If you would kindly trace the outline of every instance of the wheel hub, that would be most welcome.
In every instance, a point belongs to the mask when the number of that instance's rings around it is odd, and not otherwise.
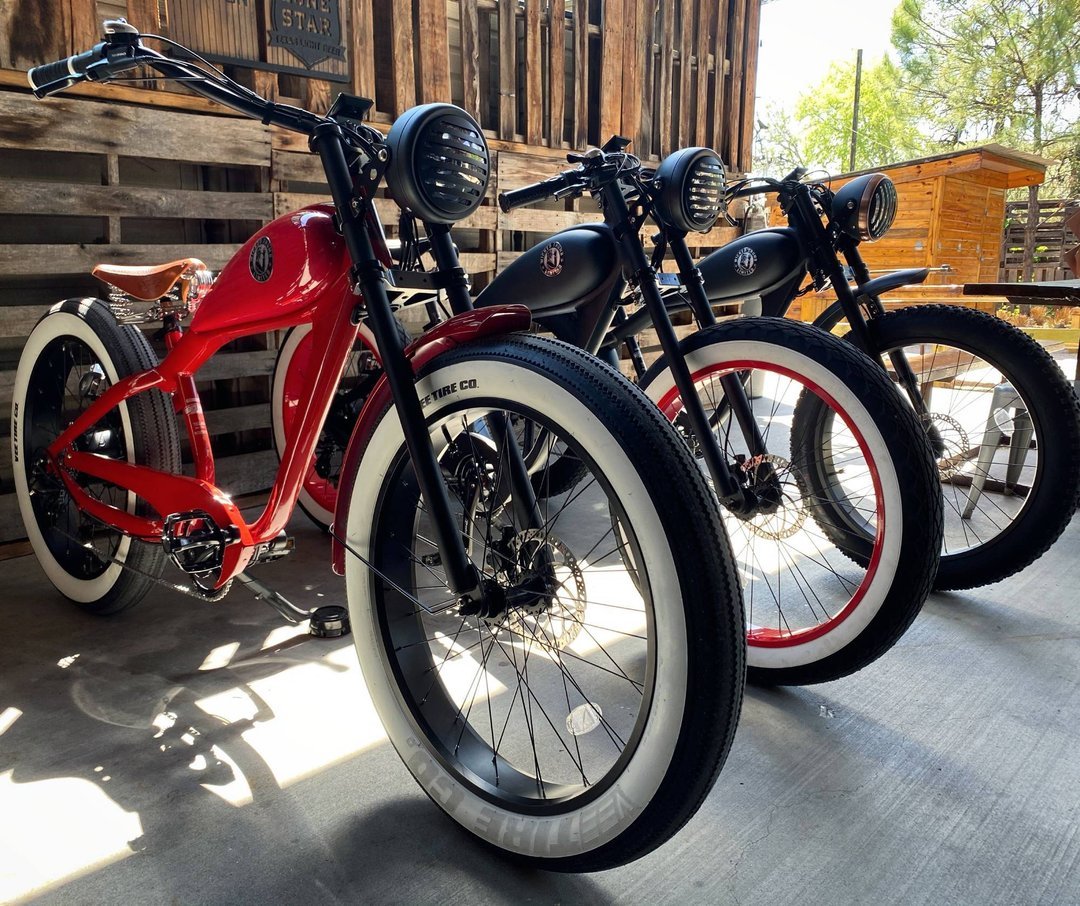
[[[480,601],[471,600],[461,606],[461,614],[479,616],[492,632],[505,632],[519,638],[535,637],[545,645],[563,649],[579,634],[586,606],[586,594],[583,574],[572,553],[560,540],[537,529],[516,533],[508,526],[503,528],[502,537],[489,545],[489,567],[494,574],[482,579]]]
[[[781,540],[791,537],[801,529],[808,516],[793,465],[788,460],[770,453],[748,459],[737,459],[736,466],[747,482],[745,490],[750,505],[742,512],[731,510],[745,528],[756,536],[772,540]]]

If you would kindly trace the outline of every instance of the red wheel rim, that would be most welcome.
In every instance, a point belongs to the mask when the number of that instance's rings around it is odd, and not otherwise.
[[[863,578],[845,606],[830,617],[814,625],[801,629],[783,629],[758,626],[747,628],[747,645],[769,648],[791,647],[804,644],[832,632],[854,613],[872,585],[882,558],[885,530],[885,514],[881,482],[875,458],[871,455],[865,439],[845,411],[833,397],[804,376],[772,363],[766,364],[749,360],[740,360],[719,365],[711,365],[691,374],[695,385],[709,378],[720,377],[731,372],[760,369],[785,376],[810,390],[831,408],[854,438],[867,464],[875,495],[875,513],[877,529],[871,554]],[[666,418],[673,421],[682,409],[681,395],[674,385],[657,403]]]

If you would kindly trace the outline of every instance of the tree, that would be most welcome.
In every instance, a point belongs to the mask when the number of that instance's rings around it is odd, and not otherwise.
[[[938,141],[949,147],[994,140],[1060,160],[1048,174],[1046,185],[1053,193],[1075,189],[1080,181],[1080,164],[1075,156],[1080,143],[1080,53],[1075,36],[1080,19],[1080,0],[902,0],[893,18],[893,39],[908,86],[926,106],[928,126]],[[1039,189],[1035,185],[1029,188],[1028,257],[1032,251]],[[1026,260],[1025,278],[1030,279],[1031,260]]]
[[[850,63],[834,63],[822,80],[800,96],[792,114],[780,107],[769,106],[758,126],[754,160],[755,171],[777,175],[799,165],[835,173],[848,169],[851,140],[856,65],[853,59]],[[891,164],[927,153],[931,144],[920,128],[921,111],[917,99],[903,85],[901,72],[887,57],[862,71],[855,166],[859,170]]]

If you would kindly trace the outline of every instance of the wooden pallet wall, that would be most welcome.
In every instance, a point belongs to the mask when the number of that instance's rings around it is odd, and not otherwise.
[[[1034,241],[1034,282],[1077,278],[1063,263],[1063,253],[1077,244],[1080,240],[1067,226],[1066,221],[1080,210],[1080,200],[1039,200]],[[999,281],[1014,282],[1022,279],[1024,252],[1027,241],[1026,230],[1029,210],[1027,201],[1007,202],[1005,209],[1005,227],[1001,244]]]
[[[10,404],[17,358],[35,321],[57,299],[106,293],[88,273],[95,263],[149,264],[194,255],[217,271],[260,224],[326,195],[320,168],[300,137],[240,118],[196,97],[158,85],[87,85],[41,103],[28,94],[24,69],[92,46],[101,19],[124,13],[144,30],[168,31],[168,0],[13,0],[0,8],[0,448],[0,543],[21,536],[9,458]],[[389,124],[399,112],[418,102],[449,99],[471,110],[484,127],[493,153],[493,181],[484,205],[455,231],[456,241],[478,288],[531,244],[557,229],[600,218],[589,199],[502,213],[494,202],[496,193],[552,174],[566,166],[565,154],[618,132],[635,139],[634,150],[647,158],[690,143],[713,145],[740,170],[748,166],[757,39],[757,0],[674,0],[662,3],[627,0],[414,0],[350,0],[352,90],[376,97],[375,122]],[[237,495],[269,486],[276,461],[270,436],[269,381],[281,336],[261,335],[231,344],[198,375],[224,488]],[[232,74],[267,95],[326,110],[334,89],[328,81],[234,69]],[[702,253],[733,237],[725,227],[693,240]],[[393,235],[398,211],[390,199],[378,199],[379,211]],[[54,23],[29,35],[15,24],[29,19]],[[405,312],[415,330],[423,318]]]

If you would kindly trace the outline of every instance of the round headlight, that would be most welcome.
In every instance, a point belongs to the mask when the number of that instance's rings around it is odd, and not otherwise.
[[[490,176],[490,156],[481,128],[467,112],[453,105],[437,103],[411,108],[395,121],[387,138],[391,156],[387,172],[387,183],[395,200],[425,222],[447,224],[463,219],[480,205],[485,194]]]
[[[886,234],[892,225],[897,212],[897,192],[891,179],[886,175],[878,173],[865,175],[852,180],[835,193],[832,208],[832,219],[846,234],[859,241],[876,241]]]
[[[655,205],[656,215],[666,224],[686,232],[707,232],[713,227],[720,213],[725,186],[723,165],[719,156],[711,149],[699,147],[683,149],[665,158],[656,171],[654,180],[659,187],[659,192]]]

